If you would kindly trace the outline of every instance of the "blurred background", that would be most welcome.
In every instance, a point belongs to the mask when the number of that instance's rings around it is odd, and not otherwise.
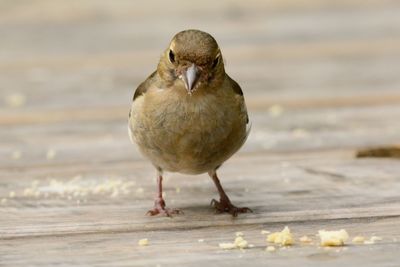
[[[0,0],[0,166],[26,166],[45,163],[49,160],[65,163],[119,161],[140,158],[129,142],[126,127],[127,116],[134,90],[156,67],[159,57],[174,34],[184,29],[195,28],[209,32],[217,39],[223,51],[227,71],[243,88],[253,125],[251,136],[241,153],[252,152],[286,152],[305,149],[348,149],[399,142],[400,124],[400,2],[387,0],[373,1],[341,0],[336,1],[304,0],[298,1],[280,0],[258,1],[124,1],[86,0],[78,1],[44,0],[36,1]]]

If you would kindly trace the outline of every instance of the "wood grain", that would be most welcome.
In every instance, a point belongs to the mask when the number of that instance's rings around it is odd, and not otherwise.
[[[142,3],[131,1],[6,1],[0,1],[0,177],[0,266],[205,266],[322,266],[399,266],[398,252],[400,248],[400,162],[394,158],[356,157],[358,151],[377,151],[373,148],[397,147],[400,141],[400,6],[398,1],[321,1],[313,0],[291,1],[203,1],[199,2],[165,1]],[[155,188],[155,170],[129,142],[126,126],[129,104],[135,88],[156,66],[158,58],[174,33],[185,28],[200,28],[213,34],[221,45],[228,71],[242,86],[252,122],[252,132],[244,148],[220,169],[221,181],[234,203],[252,208],[254,212],[234,219],[227,215],[216,215],[208,204],[217,194],[212,182],[206,175],[194,176],[167,173],[164,186],[167,205],[182,208],[185,214],[171,218],[144,216],[152,205]],[[336,230],[344,228],[352,236],[380,236],[382,240],[370,245],[349,244],[339,248],[321,248],[315,235],[319,229]],[[278,249],[273,253],[265,251],[267,243],[260,230],[279,231],[287,225],[292,229],[296,242],[292,247]],[[218,243],[232,242],[237,231],[241,231],[253,247],[245,250],[221,250]],[[314,243],[307,245],[297,241],[303,234],[311,237]],[[142,248],[137,241],[148,237],[150,245]]]

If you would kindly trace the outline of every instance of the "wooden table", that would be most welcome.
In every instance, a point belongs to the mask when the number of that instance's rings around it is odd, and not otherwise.
[[[400,143],[400,3],[396,1],[279,1],[202,1],[198,2],[168,1],[141,3],[133,1],[0,1],[0,266],[293,266],[400,266],[400,165],[397,159],[355,158],[357,149]],[[208,176],[186,176],[168,173],[165,184],[166,200],[169,206],[182,208],[185,214],[170,218],[144,216],[152,205],[155,188],[155,172],[129,142],[126,127],[127,116],[134,89],[156,66],[158,58],[174,33],[185,28],[200,28],[213,34],[221,45],[227,64],[226,70],[241,84],[244,91],[253,127],[247,143],[220,171],[221,180],[235,204],[252,207],[254,213],[241,215],[237,218],[215,214],[208,203],[218,195]],[[355,245],[349,240],[347,247],[321,248],[315,235],[319,229],[335,230],[346,229],[350,235],[379,236],[382,240],[370,245]],[[279,231],[288,224],[296,239],[295,245],[267,253],[265,236],[260,230]],[[222,250],[218,243],[232,242],[237,231],[244,232],[244,237],[253,247],[243,250]],[[303,244],[297,239],[305,234],[313,239],[313,244]],[[149,246],[138,246],[138,240],[149,239]]]

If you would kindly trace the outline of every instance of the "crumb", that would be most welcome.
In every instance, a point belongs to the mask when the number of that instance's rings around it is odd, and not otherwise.
[[[370,239],[365,241],[364,244],[373,244],[377,242],[375,241],[380,241],[383,239],[380,237],[376,236],[372,236]]]
[[[277,251],[275,250],[277,249],[273,246],[267,246],[266,251],[271,252]]]
[[[236,232],[235,234],[237,237],[242,236],[244,236],[243,232]]]
[[[117,190],[113,190],[113,191],[110,196],[110,197],[114,198],[118,196],[119,195],[119,191]]]
[[[269,234],[270,232],[271,231],[263,230],[262,229],[261,234],[266,235],[264,234]]]
[[[301,241],[299,242],[306,243],[311,243],[312,241],[312,239],[305,235],[306,236],[302,236],[299,240]]]
[[[282,106],[277,104],[273,104],[275,105],[270,106],[268,111],[270,116],[273,117],[277,117],[281,115],[284,110]]]
[[[53,149],[49,149],[46,154],[46,158],[49,160],[54,159],[55,155],[56,155],[56,151]]]
[[[243,233],[241,232],[237,232],[236,235],[236,237],[233,243],[220,243],[219,246],[220,248],[227,249],[233,249],[237,248],[240,249],[244,249],[248,247],[249,247],[248,243],[243,237]]]
[[[223,249],[232,249],[236,248],[236,245],[233,243],[219,243],[219,247]]]
[[[363,244],[365,241],[365,237],[361,236],[356,236],[352,239],[352,243],[357,244]]]
[[[16,108],[24,106],[26,102],[26,97],[24,94],[18,93],[12,93],[14,94],[10,94],[5,97],[5,102],[7,105],[8,106],[12,108]]]
[[[234,243],[237,248],[242,248],[240,249],[247,248],[248,246],[248,242],[245,240],[244,239],[242,236],[237,236],[234,242]]]
[[[144,191],[144,189],[140,187],[138,189],[137,187],[136,193],[143,193]]]
[[[11,155],[11,157],[13,160],[17,160],[20,159],[22,154],[21,155],[21,151],[17,150],[15,151],[13,151]]]
[[[9,193],[9,198],[14,198],[16,195],[17,194],[13,191],[12,191],[10,192]]]
[[[181,192],[181,188],[180,187],[176,187],[176,193],[180,193]]]
[[[292,135],[297,138],[303,138],[308,136],[309,134],[307,130],[299,128],[297,128],[292,131]]]
[[[289,227],[286,226],[281,232],[276,232],[268,235],[267,238],[267,242],[278,244],[280,244],[284,246],[291,245],[295,242],[294,241],[291,233]]]
[[[6,204],[8,200],[6,199],[8,198],[2,198],[1,200],[1,204]]]
[[[34,194],[34,190],[31,188],[28,188],[24,189],[23,195],[26,196],[33,196]]]
[[[141,246],[148,246],[149,244],[149,242],[147,238],[143,239],[141,239],[138,241],[138,245]]]
[[[200,243],[204,242],[204,239],[198,239],[199,244]]]
[[[318,231],[320,239],[321,239],[321,246],[343,246],[346,241],[348,240],[349,236],[346,230],[342,229],[338,231],[328,231],[322,230]]]

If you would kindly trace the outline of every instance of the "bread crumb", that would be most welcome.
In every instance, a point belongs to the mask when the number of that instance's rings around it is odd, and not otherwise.
[[[237,246],[233,243],[219,243],[219,247],[223,249],[228,249],[226,250],[231,249],[237,248],[235,247]]]
[[[49,149],[46,154],[46,156],[47,160],[51,160],[54,159],[55,155],[56,155],[56,151],[53,149]]]
[[[5,102],[9,107],[14,108],[22,107],[26,102],[26,97],[24,94],[18,93],[12,93],[14,94],[10,94],[5,97]]]
[[[243,237],[243,233],[241,232],[237,232],[236,235],[236,237],[233,243],[220,243],[219,246],[220,248],[227,249],[233,249],[237,248],[240,249],[244,249],[248,247],[249,247],[248,243]]]
[[[306,243],[311,243],[312,241],[312,239],[305,235],[306,236],[302,236],[299,240],[301,241],[299,242]]]
[[[244,239],[242,236],[237,236],[234,242],[234,243],[237,248],[239,248],[243,249],[248,247],[248,242],[245,240]]]
[[[140,187],[138,189],[137,187],[136,193],[143,193],[144,191],[144,189]]]
[[[380,237],[376,236],[372,236],[370,239],[365,241],[364,244],[373,244],[377,242],[375,241],[380,241],[383,239]]]
[[[11,157],[13,160],[17,160],[20,159],[22,154],[21,155],[21,151],[17,150],[15,151],[13,151],[11,155]]]
[[[180,193],[181,192],[181,188],[180,187],[176,187],[176,193]]]
[[[34,190],[31,188],[28,188],[24,189],[23,195],[26,196],[33,196],[34,194]]]
[[[280,232],[276,232],[268,235],[267,238],[267,242],[283,245],[282,246],[292,245],[294,242],[293,237],[288,226],[284,226],[286,227]]]
[[[261,230],[261,234],[266,235],[264,234],[268,234],[271,232],[266,230]]]
[[[200,243],[204,242],[204,239],[198,239],[199,244]]]
[[[141,246],[148,246],[149,244],[149,242],[147,238],[143,239],[141,239],[138,241],[138,245]]]
[[[348,240],[349,236],[346,230],[342,229],[338,231],[331,231],[319,230],[318,233],[321,240],[321,246],[343,246],[347,240]]]
[[[359,244],[363,244],[365,241],[365,237],[361,236],[356,236],[352,239],[352,243]]]
[[[277,251],[275,250],[277,249],[273,246],[267,246],[266,251],[271,252]]]
[[[277,104],[273,104],[275,105],[270,106],[268,111],[270,116],[273,117],[277,117],[281,115],[283,111],[284,110],[282,106]]]
[[[9,198],[14,198],[16,195],[17,194],[13,191],[12,191],[10,192],[9,193]]]
[[[6,199],[8,198],[2,198],[1,200],[1,204],[6,204],[8,200]]]
[[[243,232],[237,232],[235,233],[237,237],[242,236],[244,236]]]

